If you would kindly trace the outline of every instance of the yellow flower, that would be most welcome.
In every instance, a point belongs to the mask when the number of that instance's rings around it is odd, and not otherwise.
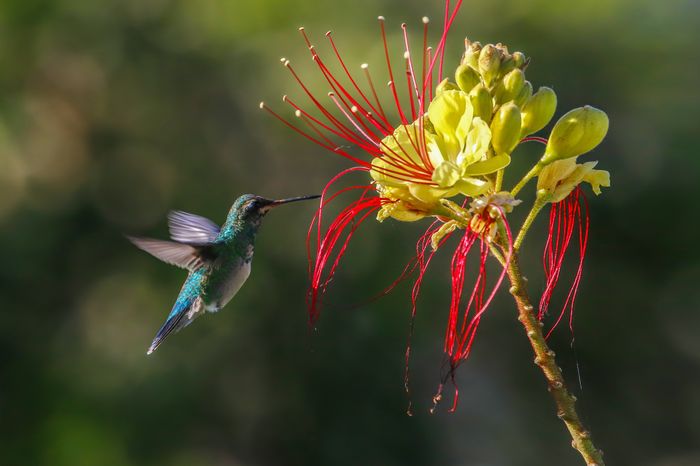
[[[476,117],[468,94],[459,90],[445,90],[435,97],[428,107],[427,118],[397,127],[393,134],[384,138],[381,142],[382,156],[375,159],[372,163],[371,175],[378,185],[386,187],[405,187],[416,200],[429,204],[460,194],[472,197],[484,194],[491,185],[483,176],[500,170],[509,164],[511,158],[506,154],[489,157],[489,148],[491,141],[491,129],[481,118]],[[430,174],[429,178],[421,174]]]
[[[577,164],[575,158],[570,158],[553,162],[545,167],[539,175],[537,187],[539,193],[542,191],[551,196],[550,202],[554,203],[559,202],[566,198],[573,190],[577,186],[583,182],[589,183],[596,195],[601,193],[601,187],[610,187],[610,175],[608,171],[594,169],[598,162],[596,161]]]

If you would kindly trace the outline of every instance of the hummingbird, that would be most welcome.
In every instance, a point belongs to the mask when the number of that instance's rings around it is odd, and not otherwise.
[[[188,270],[188,275],[170,313],[156,335],[147,351],[148,356],[172,333],[179,331],[205,312],[216,312],[223,308],[237,293],[250,275],[256,235],[262,220],[269,210],[282,204],[319,198],[321,195],[314,195],[272,200],[251,194],[245,194],[236,199],[229,211],[225,223],[221,227],[205,217],[181,211],[171,211],[168,216],[168,224],[172,241],[126,236],[134,245],[164,262]]]

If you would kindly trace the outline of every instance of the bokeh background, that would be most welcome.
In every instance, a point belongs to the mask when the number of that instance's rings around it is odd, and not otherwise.
[[[102,466],[299,465],[347,466],[436,465],[524,466],[581,464],[555,411],[504,290],[483,321],[471,359],[460,370],[461,405],[455,414],[427,412],[439,375],[441,342],[447,310],[449,253],[439,255],[426,280],[417,319],[412,362],[415,415],[408,418],[403,387],[403,358],[410,315],[407,284],[383,299],[355,308],[392,281],[408,259],[423,225],[367,222],[359,233],[329,294],[317,332],[307,332],[305,304],[306,271],[305,234],[314,206],[297,204],[271,213],[261,231],[251,280],[224,312],[203,318],[146,358],[145,350],[171,306],[185,274],[136,250],[121,235],[125,232],[165,237],[168,209],[188,210],[222,221],[231,202],[244,191],[275,197],[317,193],[331,175],[348,166],[344,160],[313,146],[257,109],[261,98],[280,109],[279,97],[295,86],[277,59],[289,57],[314,88],[326,92],[295,28],[303,24],[320,45],[325,31],[331,28],[348,64],[382,63],[376,15],[386,15],[392,44],[398,50],[401,21],[418,29],[421,16],[441,17],[442,2],[356,0],[352,2],[309,0],[2,0],[0,7],[0,245],[0,465]],[[592,239],[575,321],[575,341],[564,326],[552,339],[583,416],[611,465],[688,466],[700,464],[700,276],[699,252],[700,88],[700,4],[695,1],[583,0],[579,2],[495,0],[469,0],[454,27],[448,57],[455,65],[463,37],[505,43],[534,57],[527,76],[536,85],[552,85],[559,95],[559,113],[587,103],[606,109],[612,121],[609,136],[593,155],[612,174],[613,188],[591,201]],[[523,258],[535,293],[542,286],[539,265],[543,223],[541,218]],[[535,148],[523,150],[516,161],[522,169],[535,158]]]

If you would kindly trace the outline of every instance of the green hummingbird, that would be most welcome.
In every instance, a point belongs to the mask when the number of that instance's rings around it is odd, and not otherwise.
[[[151,354],[172,333],[179,331],[205,312],[217,312],[231,300],[249,277],[254,250],[254,241],[263,217],[273,207],[292,202],[320,198],[319,194],[278,200],[272,200],[250,194],[239,196],[233,204],[222,227],[207,218],[180,211],[171,211],[168,216],[169,231],[172,241],[134,237],[127,237],[134,245],[165,262],[188,270],[188,275],[170,313],[149,347],[147,354]]]

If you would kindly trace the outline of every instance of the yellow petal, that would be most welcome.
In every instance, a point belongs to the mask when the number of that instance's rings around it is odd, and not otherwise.
[[[475,197],[483,194],[490,188],[490,183],[487,181],[474,178],[462,178],[455,184],[454,189],[458,190],[458,192],[466,196],[471,197]]]
[[[472,176],[484,175],[493,173],[509,165],[511,159],[509,155],[505,154],[502,154],[483,161],[477,162],[467,166],[463,172],[463,175]]]
[[[469,127],[465,122],[471,122],[473,111],[472,107],[467,95],[464,92],[456,90],[448,90],[435,97],[428,107],[428,116],[437,134],[441,137],[445,146],[441,148],[446,152],[442,154],[447,160],[454,159],[461,148],[460,140],[463,142]]]
[[[601,190],[600,187],[610,187],[610,172],[603,170],[592,170],[584,176],[584,181],[588,182],[591,186],[594,193],[597,195],[601,194]]]
[[[442,188],[447,188],[453,186],[460,178],[460,170],[453,162],[445,161],[436,167],[432,175],[432,180]]]
[[[576,166],[575,159],[564,159],[552,163],[543,168],[538,177],[537,190],[545,190],[549,192],[553,192],[559,182],[567,177],[575,170]]]

